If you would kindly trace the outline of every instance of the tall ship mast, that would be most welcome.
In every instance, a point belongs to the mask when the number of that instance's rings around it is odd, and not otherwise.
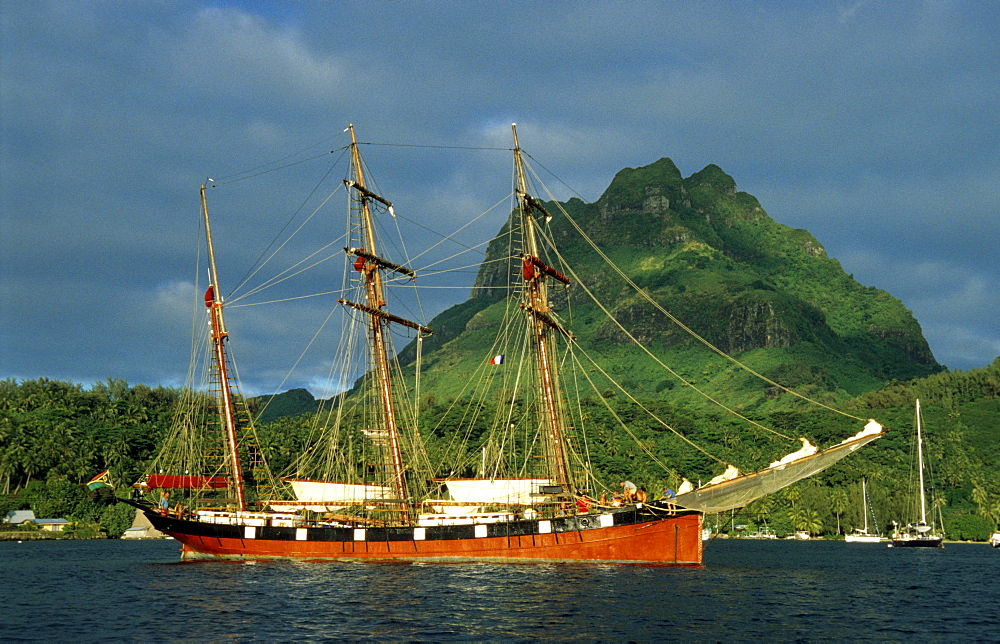
[[[370,315],[372,367],[377,381],[384,429],[387,435],[389,461],[392,473],[391,482],[392,491],[399,504],[400,519],[405,523],[409,523],[411,518],[395,403],[393,395],[388,353],[386,342],[386,326],[393,323],[401,324],[426,335],[431,333],[430,329],[386,312],[382,275],[383,270],[391,269],[404,274],[412,275],[412,271],[382,259],[378,254],[370,205],[373,200],[392,209],[392,203],[366,188],[363,168],[353,125],[349,126],[351,140],[351,155],[354,179],[345,179],[345,184],[355,192],[360,214],[362,233],[368,248],[346,248],[346,252],[357,257],[354,267],[362,275],[366,300],[364,304],[342,299],[337,301]]]
[[[522,275],[527,285],[521,307],[528,318],[535,349],[537,362],[536,376],[538,389],[541,393],[544,428],[549,447],[547,462],[549,476],[561,490],[559,494],[560,499],[567,500],[578,492],[571,475],[565,440],[565,430],[559,382],[554,364],[553,333],[559,333],[572,338],[570,333],[550,316],[551,307],[548,296],[548,279],[555,279],[568,286],[570,282],[565,276],[546,265],[540,258],[536,227],[536,216],[552,218],[541,203],[529,194],[515,123],[512,127],[518,211],[525,240],[525,252],[522,256]]]
[[[204,184],[200,188],[200,197],[209,258],[210,282],[205,295],[205,303],[209,310],[213,365],[218,386],[217,402],[226,437],[227,457],[229,465],[229,486],[235,495],[236,509],[241,512],[246,511],[247,506],[237,428],[237,417],[235,396],[230,383],[228,348],[228,333],[225,326],[223,312],[223,302],[219,287],[219,281]]]

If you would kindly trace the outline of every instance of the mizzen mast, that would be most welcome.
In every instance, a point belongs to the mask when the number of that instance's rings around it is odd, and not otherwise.
[[[570,471],[566,442],[559,384],[554,362],[554,331],[571,338],[571,334],[551,316],[546,278],[551,277],[568,285],[569,279],[543,262],[539,255],[535,213],[551,218],[540,202],[528,193],[522,157],[517,137],[516,124],[512,124],[518,205],[524,237],[524,253],[522,257],[522,275],[527,287],[521,307],[527,314],[536,352],[538,388],[541,396],[542,422],[550,452],[548,462],[549,476],[562,490],[562,496],[577,493]]]
[[[235,492],[238,511],[245,511],[247,507],[237,434],[236,408],[228,371],[228,354],[227,345],[228,333],[225,326],[223,314],[223,299],[218,284],[218,276],[206,197],[206,188],[203,184],[200,189],[200,194],[209,258],[210,284],[205,294],[205,303],[209,310],[213,351],[213,360],[219,381],[219,397],[217,402],[225,433],[227,448],[227,457],[230,462],[230,487]]]

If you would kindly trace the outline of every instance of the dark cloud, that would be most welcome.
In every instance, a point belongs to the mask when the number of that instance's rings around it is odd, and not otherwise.
[[[500,4],[183,2],[173,3],[6,3],[2,10],[2,151],[0,377],[52,377],[86,383],[112,376],[148,383],[178,384],[186,373],[198,228],[197,186],[208,177],[228,176],[318,143],[321,151],[344,145],[343,126],[354,121],[364,141],[507,147],[510,122],[518,122],[523,146],[554,176],[548,183],[560,198],[597,199],[616,171],[671,156],[686,175],[718,163],[779,222],[809,230],[863,283],[887,289],[915,312],[939,361],[953,368],[983,367],[1000,353],[998,240],[998,92],[998,4],[977,2],[681,3],[636,2],[524,3],[516,12]],[[369,160],[404,212],[445,231],[489,209],[509,159],[489,151],[437,152],[371,148]],[[247,267],[246,239],[266,236],[295,209],[280,195],[307,191],[323,168],[312,164],[285,175],[272,193],[254,193],[232,183],[217,207],[225,283],[236,284]],[[276,386],[309,338],[284,316],[267,316],[248,306],[231,323],[260,344],[245,350],[259,389]],[[500,227],[502,207],[459,235],[471,247]],[[460,288],[423,303],[428,316],[467,295]],[[323,317],[330,307],[316,301],[310,315]]]

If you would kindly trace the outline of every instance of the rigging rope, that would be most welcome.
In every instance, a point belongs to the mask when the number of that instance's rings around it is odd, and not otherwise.
[[[623,333],[639,348],[683,384],[718,406],[737,417],[763,430],[774,434],[789,441],[794,441],[795,439],[755,421],[733,409],[700,388],[664,363],[654,354],[614,317],[610,311],[604,306],[581,280],[572,268],[567,266],[568,270],[579,285],[614,324]],[[646,408],[636,401],[645,412],[650,413]],[[617,388],[622,387],[612,379]],[[664,425],[673,431],[669,425]],[[626,393],[631,399],[631,394]],[[564,259],[560,255],[560,260]]]
[[[709,452],[692,441],[662,419],[644,405],[615,380],[584,351],[580,348],[582,352],[596,369],[620,390],[627,398],[659,423],[691,446],[710,458],[721,464],[726,465],[727,463]],[[602,395],[600,399],[633,440],[658,464],[665,470],[675,474],[673,469],[667,467],[645,446],[611,407]],[[596,391],[597,389],[586,370],[582,370],[586,379]],[[571,345],[580,347],[574,340]]]
[[[275,393],[268,399],[260,413],[261,416],[273,400],[280,392],[285,383],[291,375],[294,370],[303,359],[311,346],[313,345],[337,309],[333,307],[330,312],[317,329],[296,360],[286,373],[286,374],[275,389]]]
[[[233,175],[227,175],[235,178],[219,181],[211,180],[209,187],[217,187],[246,180],[252,178],[311,161],[333,153],[334,151],[329,151],[290,163],[251,174],[242,175],[242,173],[237,173]],[[264,164],[246,171],[251,172],[258,168],[265,167],[271,164]],[[295,154],[284,157],[289,158]]]
[[[338,257],[338,254],[333,254],[325,257],[293,273],[284,275],[289,271],[302,263],[301,261],[253,289],[233,299],[230,304],[234,303],[272,287],[292,278],[334,258]],[[302,260],[308,259],[337,242],[335,242],[316,251],[308,257]],[[294,297],[289,299],[300,299]],[[285,276],[278,279],[281,275]]]
[[[490,147],[464,146],[431,145],[423,144],[386,143],[372,142],[357,142],[357,145],[363,145],[385,147],[405,147],[414,148],[437,149],[452,149],[471,150],[494,151],[512,151],[512,148]]]
[[[558,251],[545,231],[539,231],[542,236],[556,255],[564,267],[570,274],[576,282],[614,325],[631,340],[631,342],[682,383],[698,393],[711,402],[739,418],[761,429],[793,442],[794,439],[773,429],[767,427],[737,412],[698,387],[663,362],[632,334],[593,293],[572,267]],[[598,248],[597,250],[611,267],[630,284],[634,286],[633,282],[610,261]],[[564,210],[560,208],[567,219],[592,246],[596,247],[577,224]],[[601,370],[619,389],[624,390],[616,381]],[[650,411],[636,401],[643,410],[652,415]],[[680,436],[676,431],[668,425],[663,425]]]
[[[263,251],[255,262],[256,268],[252,268],[239,282],[237,286],[233,289],[233,293],[240,288],[274,258],[277,253],[288,244],[319,211],[340,189],[339,186],[332,191],[327,196],[285,241],[280,244],[267,258],[261,261],[267,251]],[[319,187],[318,184],[303,203],[293,212],[288,221],[270,243],[268,248],[272,247],[280,234],[286,229],[293,219],[301,210],[305,203]],[[290,270],[337,241],[333,241],[284,271]],[[325,180],[332,170],[332,166],[321,181]],[[269,282],[265,282],[258,289],[267,287]]]
[[[441,237],[439,241],[426,249],[412,259],[416,260],[436,248],[443,243],[449,241],[465,248],[467,251],[461,251],[451,256],[453,257],[457,256],[465,252],[478,250],[482,246],[488,244],[491,240],[473,246],[469,246],[455,238],[454,235],[464,230],[491,212],[508,199],[510,195],[508,195],[495,204],[449,235],[445,235],[403,215],[397,213],[397,217],[425,230]]]

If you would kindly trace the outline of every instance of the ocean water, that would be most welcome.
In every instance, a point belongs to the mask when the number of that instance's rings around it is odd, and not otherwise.
[[[706,550],[704,567],[692,569],[573,564],[410,564],[406,563],[178,562],[178,543],[161,541],[62,541],[0,542],[0,640],[308,641],[325,640],[558,640],[813,641],[817,640],[932,641],[1000,641],[1000,550],[981,545],[950,544],[944,549],[892,549],[883,544],[847,544],[840,542],[716,540]]]

